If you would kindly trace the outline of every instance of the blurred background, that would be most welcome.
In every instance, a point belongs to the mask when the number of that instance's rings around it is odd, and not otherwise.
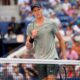
[[[35,18],[32,14],[30,6],[31,6],[31,4],[38,2],[40,2],[43,8],[43,13],[45,17],[50,18],[58,25],[59,29],[59,30],[65,41],[66,47],[66,51],[67,59],[71,59],[73,60],[80,59],[80,0],[0,0],[0,57],[6,57],[6,56],[11,54],[11,53],[16,51],[21,48],[21,47],[25,45],[25,43],[27,35],[26,36],[27,32],[27,27],[30,22],[32,22]],[[58,52],[59,56],[60,56],[61,51],[60,47],[58,43],[58,41],[56,38],[56,48]],[[20,57],[24,56],[24,54],[23,53]]]
[[[80,60],[80,0],[0,0],[0,57],[4,57],[6,58],[7,56],[12,54],[12,53],[17,51],[25,45],[25,43],[27,35],[27,28],[28,24],[34,20],[35,18],[32,14],[30,6],[31,6],[31,4],[38,2],[40,2],[43,8],[43,13],[45,17],[50,18],[58,25],[59,29],[59,30],[65,41],[66,47],[66,55],[68,60]],[[8,78],[10,80],[16,80],[17,78],[16,74],[19,74],[18,79],[19,80],[27,80],[28,77],[29,79],[30,80],[37,80],[37,76],[38,76],[37,72],[35,68],[35,65],[31,64],[14,64],[16,65],[8,64],[0,64],[0,80],[6,80],[7,79],[6,75],[10,77],[10,79]],[[69,80],[72,78],[78,77],[79,78],[80,76],[80,66],[70,65],[72,66],[66,66],[67,71],[67,75],[70,79]],[[27,53],[34,53],[33,51],[29,52],[27,52],[23,50],[20,56],[15,55],[14,58],[33,58],[33,55],[31,54],[27,55]],[[56,47],[59,57],[61,57],[60,52],[61,54],[61,49],[57,39],[56,37]],[[13,72],[12,77],[10,74]],[[62,74],[64,78],[64,74],[62,72]],[[23,79],[23,76],[25,76],[25,79]],[[3,79],[3,78],[5,74],[5,78]],[[30,79],[30,77],[32,78],[34,79]],[[77,80],[80,80],[80,79],[77,79]],[[62,71],[64,71],[63,69]]]
[[[4,64],[0,64],[0,80],[41,80],[43,79],[38,79],[38,76],[42,74],[40,74],[38,73],[38,69],[37,69],[39,65],[35,64],[29,64],[23,63],[19,64],[5,63]],[[80,80],[80,66],[78,66],[72,65],[74,66],[70,65],[59,65],[58,71],[60,72],[57,74],[57,76],[56,80]],[[49,80],[51,80],[50,78]]]

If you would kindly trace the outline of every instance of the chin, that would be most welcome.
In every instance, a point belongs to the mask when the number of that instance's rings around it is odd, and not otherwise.
[[[38,19],[42,17],[41,16],[37,16]]]

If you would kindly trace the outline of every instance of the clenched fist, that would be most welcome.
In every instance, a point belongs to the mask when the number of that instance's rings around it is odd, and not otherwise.
[[[36,29],[32,30],[32,38],[35,38],[37,36],[38,32],[38,31],[39,30]]]
[[[30,49],[34,46],[29,42],[26,42],[26,46],[29,50]]]

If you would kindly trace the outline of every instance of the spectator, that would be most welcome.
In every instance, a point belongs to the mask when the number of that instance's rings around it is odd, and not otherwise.
[[[75,11],[75,6],[69,6],[68,10],[66,12],[67,15],[72,17],[72,15]]]
[[[19,64],[19,71],[22,75],[23,74],[24,77],[25,75],[25,71],[24,66],[26,68],[24,64]]]
[[[29,6],[29,1],[24,1],[24,3],[21,7],[20,9],[21,13],[22,20],[26,20],[25,19],[29,14],[31,11],[30,4]]]
[[[79,42],[75,40],[74,42],[73,40],[73,45],[72,49],[76,51],[78,53],[79,59],[80,61],[80,42]]]
[[[78,20],[77,23],[77,25],[72,26],[72,27],[74,31],[74,33],[80,33],[80,20]]]
[[[16,21],[15,17],[12,17],[10,22],[8,26],[8,32],[9,33],[5,34],[4,38],[9,39],[15,39],[16,37],[16,30],[15,32],[17,24]]]
[[[3,73],[2,80],[14,80],[12,75],[8,73],[7,69],[3,69]]]
[[[64,3],[62,3],[62,10],[66,13],[71,5],[69,1],[70,0],[64,0]]]
[[[80,77],[80,66],[76,65],[75,67],[76,77]]]
[[[14,30],[17,24],[16,22],[16,18],[14,17],[12,17],[10,22],[8,26],[8,31],[12,31],[14,33],[16,32]]]
[[[75,66],[71,65],[70,65],[68,66],[67,67],[68,71],[68,75],[67,73],[68,78],[72,78],[75,77],[75,71],[74,73],[75,70]]]
[[[3,69],[7,69],[7,70],[10,75],[13,71],[12,65],[8,63],[4,63],[6,64],[3,64]]]
[[[38,72],[36,68],[38,67],[34,64],[32,64],[32,67],[29,67],[27,64],[27,67],[25,71],[26,78],[31,78],[28,80],[38,80]],[[29,63],[29,65],[30,65],[30,64]]]
[[[76,22],[78,18],[78,16],[77,12],[74,12],[72,15],[71,19],[70,24],[74,25],[77,24]]]
[[[77,0],[77,6],[80,6],[80,0]]]
[[[66,55],[68,60],[77,60],[79,58],[78,53],[74,50],[72,48],[72,42],[70,41],[66,44],[67,48]]]
[[[13,79],[16,80],[24,80],[23,77],[23,75],[19,72],[19,68],[17,64],[14,64],[13,67],[14,72],[13,72],[12,76],[13,74]]]
[[[65,31],[66,36],[72,37],[73,35],[73,30],[71,26],[67,26],[66,33]]]
[[[16,34],[23,34],[23,31],[21,30],[25,29],[25,23],[24,22],[20,22],[18,26],[16,28]]]
[[[25,71],[25,76],[24,80],[32,80],[32,75],[28,70],[27,68]]]
[[[79,18],[80,16],[80,6],[78,6],[77,11]]]
[[[34,4],[38,2],[38,0],[31,0],[31,4]]]
[[[59,6],[57,5],[62,1],[60,0],[49,0],[49,3],[52,9],[54,9],[55,6]]]

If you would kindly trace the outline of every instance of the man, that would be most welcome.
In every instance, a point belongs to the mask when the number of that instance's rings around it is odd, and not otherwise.
[[[32,10],[34,17],[35,15],[35,20],[28,26],[27,31],[27,38],[26,45],[28,49],[32,49],[33,45],[34,42],[34,46],[35,52],[34,57],[38,59],[51,59],[55,60],[53,59],[58,58],[58,56],[55,46],[55,34],[59,40],[59,42],[61,46],[63,59],[66,59],[64,52],[65,54],[65,47],[63,39],[58,31],[58,28],[55,23],[53,23],[50,19],[46,19],[43,15],[43,13],[42,8],[40,4],[36,3],[37,4],[33,4],[31,7],[31,11]],[[39,72],[40,80],[55,80],[56,78],[57,70],[56,65],[40,65],[42,66],[38,66],[39,70]]]
[[[14,34],[14,29],[16,26],[16,18],[14,17],[12,17],[10,22],[8,26],[8,31],[12,31]]]
[[[15,39],[16,37],[16,26],[17,28],[16,18],[14,17],[12,17],[11,20],[8,25],[8,30],[4,37],[6,39]]]

